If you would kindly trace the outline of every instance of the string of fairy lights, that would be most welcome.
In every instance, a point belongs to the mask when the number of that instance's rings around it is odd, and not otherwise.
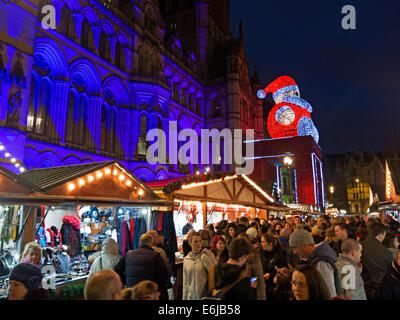
[[[127,187],[131,187],[133,183],[129,177],[124,170],[119,170],[116,168],[105,168],[104,170],[102,169],[95,172],[87,175],[84,177],[79,178],[76,182],[71,182],[67,184],[68,191],[72,191],[79,187],[83,187],[87,183],[91,183],[96,180],[94,178],[101,179],[111,175],[118,178],[120,183],[124,183]],[[144,191],[140,188],[137,192],[140,198],[144,195]]]
[[[21,173],[25,171],[26,170],[16,158],[5,148],[4,144],[0,143],[0,151],[3,152],[4,152],[4,156],[9,159],[10,159],[10,161]]]

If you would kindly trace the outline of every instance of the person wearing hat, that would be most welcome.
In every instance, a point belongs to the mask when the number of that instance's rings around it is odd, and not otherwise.
[[[46,300],[48,297],[48,291],[42,288],[42,280],[43,278],[41,270],[39,267],[30,263],[18,263],[12,270],[9,276],[9,293],[8,300]]]
[[[255,239],[258,237],[258,233],[256,228],[252,227],[251,227],[246,230],[246,233],[250,239],[250,240]]]
[[[339,273],[336,266],[337,258],[336,252],[331,248],[327,242],[323,241],[316,245],[312,236],[311,233],[305,230],[303,225],[299,225],[294,232],[290,235],[289,242],[290,247],[294,250],[292,251],[297,254],[301,260],[305,261],[305,263],[314,267],[320,272],[330,292],[331,298],[337,296],[340,291]]]

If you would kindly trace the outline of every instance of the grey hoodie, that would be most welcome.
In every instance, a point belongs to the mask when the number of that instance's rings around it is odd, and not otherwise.
[[[195,254],[191,251],[184,259],[183,266],[183,295],[182,300],[199,300],[204,297],[208,290],[208,272],[211,268],[213,266],[217,264],[214,254],[208,249],[204,248],[200,253]]]
[[[114,269],[115,265],[120,261],[121,257],[118,252],[119,248],[118,244],[113,238],[108,238],[103,241],[102,246],[102,252],[100,256],[95,259],[90,269],[89,276],[98,271],[105,269]]]
[[[341,296],[345,296],[352,300],[367,300],[366,294],[364,288],[364,283],[359,269],[355,263],[352,259],[342,254],[340,254],[336,265],[338,269],[339,273],[341,287],[340,294]]]

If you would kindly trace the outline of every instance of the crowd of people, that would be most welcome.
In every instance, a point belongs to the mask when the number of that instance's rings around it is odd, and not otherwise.
[[[320,216],[317,220],[310,216],[303,220],[301,216],[282,218],[272,218],[267,221],[256,218],[251,221],[246,217],[241,217],[230,223],[225,220],[209,225],[203,230],[195,231],[190,222],[184,228],[184,239],[181,249],[184,255],[182,300],[256,300],[279,301],[302,300],[400,300],[400,255],[399,242],[400,224],[393,220],[353,216],[333,218],[328,216]],[[118,252],[118,246],[112,238],[104,241],[102,250],[91,265],[90,275],[84,287],[84,299],[91,300],[171,300],[168,290],[172,287],[171,277],[171,266],[163,249],[163,242],[157,231],[151,230],[141,236],[139,248],[127,252],[122,258]],[[47,299],[46,290],[42,288],[42,276],[38,263],[40,259],[40,246],[30,243],[24,252],[20,263],[10,273],[9,300],[31,299]]]

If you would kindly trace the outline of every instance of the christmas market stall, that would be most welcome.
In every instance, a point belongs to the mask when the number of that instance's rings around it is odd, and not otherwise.
[[[154,213],[163,210],[172,212],[160,223],[162,229],[167,224],[173,225],[172,202],[162,199],[135,177],[117,161],[107,161],[103,162],[33,169],[18,175],[18,179],[32,186],[32,193],[15,195],[11,193],[5,195],[0,199],[1,203],[17,204],[30,209],[23,217],[24,223],[20,229],[21,240],[19,246],[21,253],[26,243],[34,240],[41,245],[43,258],[42,266],[54,267],[53,279],[49,279],[55,283],[58,294],[63,287],[71,284],[84,283],[88,275],[90,259],[98,254],[102,242],[108,238],[112,238],[119,244],[119,253],[123,256],[127,251],[138,247],[140,236],[151,228],[150,224],[153,219]],[[176,235],[171,233],[165,237],[165,242],[169,244],[172,251],[176,245]]]
[[[175,202],[179,202],[179,207],[175,207],[174,212],[174,217],[175,227],[178,237],[179,249],[186,236],[182,235],[182,230],[189,220],[193,220],[193,226],[194,230],[206,229],[207,224],[218,222],[222,220],[227,220],[231,222],[242,216],[246,216],[251,219],[257,217],[266,220],[271,212],[283,212],[289,210],[286,206],[274,204],[273,198],[269,195],[253,181],[245,175],[238,175],[227,173],[215,173],[209,173],[192,175],[150,182],[145,184],[161,197]],[[174,297],[181,297],[182,285],[183,254],[178,252],[175,266],[177,277],[174,286]]]
[[[198,174],[146,183],[146,185],[159,195],[171,201],[179,202],[181,206],[175,208],[174,215],[175,226],[178,235],[182,235],[182,228],[190,218],[194,221],[193,226],[196,230],[206,228],[207,224],[214,223],[224,219],[230,222],[241,216],[246,216],[250,218],[258,217],[264,219],[268,219],[268,215],[272,212],[284,212],[291,209],[283,205],[274,204],[274,199],[246,175],[238,175],[227,173],[218,173],[212,173]]]
[[[27,198],[33,192],[34,188],[31,184],[18,178],[16,174],[3,167],[0,166],[0,297],[6,294],[7,281],[10,268],[17,263],[19,256],[18,240],[19,238],[19,229],[23,222],[22,218],[24,208],[16,200],[9,202],[3,200],[9,196],[18,199],[22,197]]]

